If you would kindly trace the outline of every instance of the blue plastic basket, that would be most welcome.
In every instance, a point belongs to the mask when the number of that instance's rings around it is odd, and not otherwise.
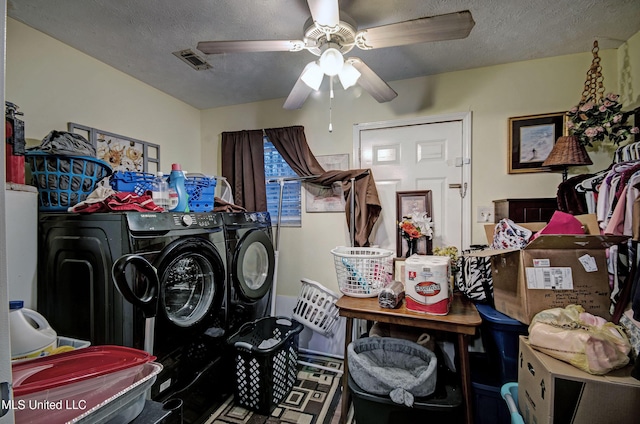
[[[40,151],[30,151],[25,153],[25,160],[30,166],[33,182],[39,190],[39,210],[44,211],[65,211],[69,208],[85,200],[90,193],[94,191],[99,181],[111,174],[112,170],[108,163],[94,157],[84,156],[73,156],[50,154]]]
[[[213,210],[214,206],[215,190],[217,181],[215,177],[203,176],[193,176],[187,175],[185,182],[185,187],[189,197],[188,201],[190,210],[194,212],[209,212]]]
[[[214,207],[214,201],[217,178],[203,175],[188,175],[185,179],[185,188],[189,196],[188,202],[190,211],[195,212],[211,212]],[[112,187],[115,191],[128,192],[132,192],[138,195],[144,194],[147,190],[151,190],[153,181],[155,177],[153,174],[149,173],[126,171],[117,171],[112,175],[110,183]]]
[[[117,171],[110,177],[110,184],[115,191],[122,192],[132,192],[139,196],[144,194],[147,191],[152,189],[152,184],[155,177],[153,174],[149,173],[126,171]]]

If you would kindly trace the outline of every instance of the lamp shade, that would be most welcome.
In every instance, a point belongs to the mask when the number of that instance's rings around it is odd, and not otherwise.
[[[349,62],[345,62],[341,70],[338,75],[342,85],[345,90],[354,85],[360,77],[361,73]]]
[[[558,138],[552,150],[542,165],[552,167],[562,167],[582,165],[590,165],[593,163],[585,149],[576,136],[563,136]]]
[[[308,64],[305,68],[300,78],[305,84],[314,90],[318,90],[323,80],[324,74],[319,65],[315,61]]]
[[[320,67],[325,74],[329,76],[334,76],[338,74],[341,70],[343,66],[344,60],[343,55],[335,48],[331,47],[323,52],[319,60]]]

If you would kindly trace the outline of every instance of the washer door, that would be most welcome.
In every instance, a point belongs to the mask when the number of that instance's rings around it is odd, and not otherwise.
[[[218,310],[221,306],[224,293],[224,269],[222,259],[213,245],[205,240],[196,237],[176,240],[167,247],[158,258],[156,265],[160,279],[159,312],[175,326],[185,328],[197,325],[214,310]]]
[[[234,254],[233,267],[233,277],[236,288],[243,298],[248,301],[255,301],[264,297],[269,291],[272,286],[273,282],[275,263],[275,255],[272,243],[266,233],[260,230],[251,230],[242,237],[237,246]]]

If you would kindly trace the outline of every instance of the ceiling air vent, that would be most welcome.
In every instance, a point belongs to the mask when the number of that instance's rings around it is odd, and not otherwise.
[[[213,67],[189,48],[181,51],[173,52],[173,56],[174,55],[186,63],[194,69],[199,71],[209,69]]]

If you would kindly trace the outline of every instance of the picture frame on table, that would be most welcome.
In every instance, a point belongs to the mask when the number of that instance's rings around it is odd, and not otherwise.
[[[398,225],[402,221],[404,217],[419,213],[426,212],[428,217],[432,218],[433,223],[432,202],[432,194],[431,190],[417,190],[415,191],[400,191],[396,192],[396,221]],[[402,232],[397,224],[396,226],[396,255],[399,257],[404,257],[408,249],[408,244],[406,239],[402,236]],[[417,253],[424,255],[431,254],[432,248],[432,240],[425,237],[418,238],[417,249]]]
[[[546,114],[523,116],[509,118],[508,123],[509,132],[508,139],[508,174],[547,172],[552,168],[541,166],[551,152],[556,141],[560,137],[567,134],[566,123],[566,112],[558,112]]]
[[[405,258],[399,258],[397,257],[393,259],[394,267],[394,279],[395,281],[399,281],[405,284]]]

